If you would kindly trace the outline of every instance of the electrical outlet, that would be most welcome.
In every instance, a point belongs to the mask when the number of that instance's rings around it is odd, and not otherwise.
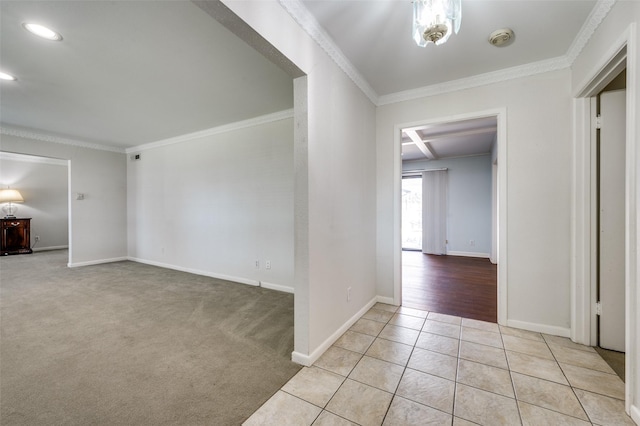
[[[352,288],[350,287],[348,287],[347,292],[347,301],[350,302],[351,298],[351,292]]]
[[[255,268],[258,269],[260,268],[260,264],[259,260],[256,260],[255,263]]]
[[[476,246],[475,245],[475,240],[470,240],[469,245],[472,247]]]
[[[35,242],[38,242],[40,240],[40,236],[36,235],[35,238]]]
[[[265,268],[269,270],[270,268],[271,270],[271,264],[270,260],[266,260],[268,261],[265,261]]]

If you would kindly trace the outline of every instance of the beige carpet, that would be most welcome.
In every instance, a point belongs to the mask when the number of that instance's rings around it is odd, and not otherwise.
[[[241,423],[301,368],[289,360],[293,345],[293,295],[130,262],[125,262],[68,269],[66,251],[53,251],[0,258],[0,424],[8,425],[236,425]]]

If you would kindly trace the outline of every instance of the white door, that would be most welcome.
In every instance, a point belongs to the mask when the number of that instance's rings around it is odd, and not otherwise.
[[[599,181],[599,291],[601,306],[601,313],[599,321],[599,340],[602,348],[625,352],[625,140],[626,90],[617,90],[600,94],[600,107],[601,121],[599,155],[600,166]]]

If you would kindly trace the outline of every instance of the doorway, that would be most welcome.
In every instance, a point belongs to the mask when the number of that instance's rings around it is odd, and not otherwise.
[[[625,335],[625,380],[626,384],[625,403],[627,413],[631,411],[635,388],[633,372],[637,362],[637,304],[633,303],[637,292],[638,248],[637,226],[638,202],[638,189],[636,177],[638,172],[636,140],[636,104],[633,94],[636,88],[637,74],[635,67],[635,30],[630,26],[617,41],[611,45],[607,53],[596,65],[575,93],[574,103],[575,121],[574,125],[575,141],[573,153],[574,157],[573,200],[575,219],[572,232],[575,255],[572,270],[571,338],[574,342],[594,346],[598,345],[597,287],[598,275],[596,228],[598,208],[594,201],[597,192],[596,153],[596,132],[591,123],[597,95],[626,68],[626,87],[629,95],[625,101],[626,121],[623,127],[625,135],[624,200],[624,215],[625,237],[624,249]],[[627,49],[631,60],[627,63]]]
[[[597,136],[596,140],[597,160],[596,172],[597,176],[597,231],[595,236],[597,240],[597,294],[599,306],[598,311],[598,346],[623,353],[625,349],[625,308],[624,304],[625,238],[625,134],[626,95],[625,73],[623,72],[597,96]]]
[[[39,251],[69,249],[70,245],[69,219],[70,215],[69,202],[69,160],[41,156],[21,154],[0,151],[0,183],[5,187],[9,186],[13,188],[19,189],[24,198],[24,202],[19,205],[17,216],[31,218],[29,247],[35,252]]]
[[[498,258],[498,228],[496,219],[499,215],[498,190],[499,121],[504,125],[504,116],[479,114],[477,115],[399,128],[402,163],[400,184],[401,224],[401,301],[403,305],[436,312],[493,322],[498,322],[498,266],[494,263]],[[443,248],[432,251],[430,241],[425,247],[422,242],[422,178],[441,170],[447,178],[444,231],[442,237]],[[424,220],[429,221],[431,215],[426,214]]]
[[[626,70],[624,70],[595,97],[596,111],[595,122],[596,134],[595,145],[596,155],[596,227],[593,238],[596,242],[596,296],[598,301],[596,306],[597,340],[598,351],[624,381],[625,323],[625,212],[625,182],[626,168],[625,164],[626,124]]]

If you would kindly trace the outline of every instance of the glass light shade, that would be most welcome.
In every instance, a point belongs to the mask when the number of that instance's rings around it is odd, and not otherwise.
[[[414,0],[413,21],[413,36],[415,41],[419,46],[424,47],[430,42],[439,45],[445,43],[453,32],[458,33],[461,22],[461,0]]]

